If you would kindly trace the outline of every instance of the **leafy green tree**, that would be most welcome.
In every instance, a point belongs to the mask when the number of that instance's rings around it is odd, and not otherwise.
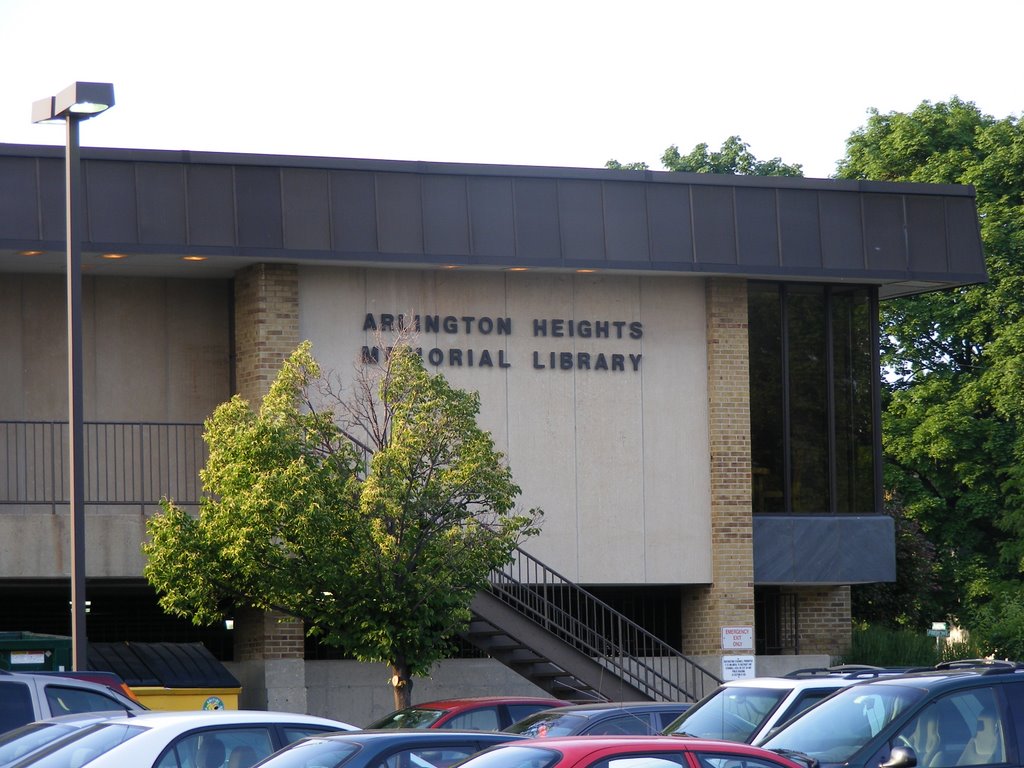
[[[888,301],[882,305],[882,361],[887,373],[884,390],[883,433],[887,485],[905,502],[906,512],[936,546],[935,572],[943,590],[941,602],[949,616],[990,639],[989,649],[1010,647],[1005,631],[1009,626],[1024,651],[1024,621],[1002,622],[1007,607],[1024,603],[1024,582],[1021,577],[1024,548],[1024,436],[1020,427],[1024,411],[1024,126],[1014,117],[998,119],[982,114],[973,103],[954,98],[945,103],[924,102],[910,113],[870,113],[867,124],[850,136],[838,173],[840,178],[970,184],[975,187],[990,283]]]
[[[709,152],[707,143],[698,144],[688,155],[682,155],[676,145],[670,146],[662,155],[662,163],[667,170],[688,172],[766,176],[792,176],[799,177],[803,175],[801,164],[787,164],[777,157],[764,161],[759,161],[749,150],[749,145],[743,142],[739,136],[732,136],[726,139],[719,151]]]
[[[163,609],[202,624],[218,621],[235,605],[278,611],[303,619],[310,633],[362,660],[390,665],[396,709],[410,704],[413,675],[422,675],[449,652],[452,635],[468,624],[471,597],[525,536],[534,535],[539,511],[517,512],[512,504],[520,491],[489,434],[478,427],[479,395],[452,388],[441,375],[431,376],[405,340],[376,365],[364,367],[348,400],[336,396],[305,341],[288,359],[256,412],[238,395],[217,408],[204,427],[210,457],[201,473],[204,492],[198,519],[168,501],[148,525],[146,577],[158,592]],[[364,477],[363,455],[372,454]]]
[[[749,145],[743,142],[739,136],[730,136],[723,144],[718,152],[710,152],[706,143],[697,144],[688,155],[682,155],[677,145],[672,145],[663,153],[662,160],[663,167],[669,171],[741,175],[772,176],[790,176],[799,177],[803,175],[802,166],[798,164],[787,164],[777,157],[764,161],[759,161],[749,150]],[[622,163],[613,159],[606,162],[605,168],[616,170],[648,170],[648,165],[642,162]]]

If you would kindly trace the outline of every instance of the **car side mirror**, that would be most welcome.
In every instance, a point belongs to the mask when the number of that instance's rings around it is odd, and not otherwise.
[[[918,762],[915,750],[907,746],[899,746],[892,749],[890,753],[889,758],[886,762],[880,764],[879,768],[913,768],[918,765]]]

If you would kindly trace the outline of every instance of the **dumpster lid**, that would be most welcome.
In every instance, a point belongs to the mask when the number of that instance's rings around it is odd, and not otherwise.
[[[240,688],[240,683],[202,643],[143,643],[133,642],[111,643],[94,643],[87,645],[88,660],[90,669],[114,672],[122,677],[129,686],[160,686],[170,688]]]

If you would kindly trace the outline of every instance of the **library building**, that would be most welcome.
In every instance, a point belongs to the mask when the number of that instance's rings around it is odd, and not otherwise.
[[[481,395],[480,421],[508,460],[524,506],[544,509],[542,529],[478,598],[457,654],[415,687],[414,701],[459,694],[545,692],[569,698],[696,700],[722,679],[826,664],[849,648],[852,585],[895,580],[894,524],[883,508],[878,333],[881,302],[987,280],[973,187],[947,185],[117,149],[81,150],[81,231],[87,629],[89,643],[200,642],[242,682],[242,706],[301,710],[362,724],[391,709],[385,666],[361,665],[308,639],[300,622],[240,609],[228,626],[201,627],[163,614],[142,574],[146,522],[166,496],[193,512],[199,510],[203,420],[236,392],[257,404],[287,356],[305,339],[323,368],[351,378],[361,361],[379,359],[381,334],[413,327],[427,369]],[[69,635],[68,342],[63,147],[0,144],[0,623],[0,630]],[[355,712],[351,690],[373,688]]]

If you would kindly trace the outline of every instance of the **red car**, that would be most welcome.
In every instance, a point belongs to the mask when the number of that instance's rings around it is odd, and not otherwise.
[[[501,730],[529,715],[542,710],[568,705],[572,702],[551,698],[519,696],[489,696],[482,697],[431,701],[393,712],[385,717],[367,726],[368,729],[395,728],[438,729]]]
[[[459,768],[737,768],[809,768],[810,763],[795,762],[774,752],[740,743],[670,736],[576,736],[561,738],[533,739],[508,743],[492,747],[459,764]]]

